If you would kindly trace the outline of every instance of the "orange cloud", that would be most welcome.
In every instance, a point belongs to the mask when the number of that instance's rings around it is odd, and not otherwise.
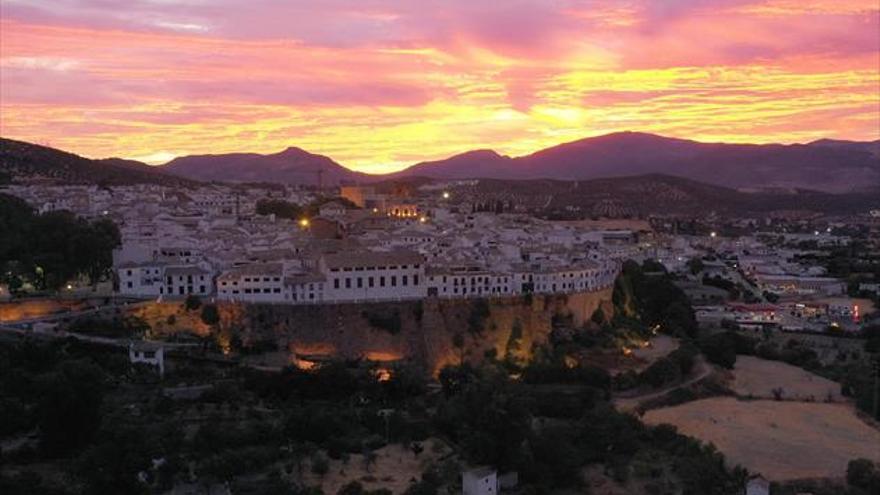
[[[294,145],[328,155],[350,167],[369,172],[393,171],[418,160],[439,158],[478,147],[516,155],[579,137],[629,129],[689,138],[745,142],[802,141],[822,137],[880,139],[878,53],[880,14],[874,1],[709,0],[650,2],[563,2],[559,5],[533,0],[502,2],[451,1],[418,3],[378,0],[281,3],[255,0],[247,5],[231,1],[170,3],[131,0],[113,11],[112,0],[45,1],[34,6],[10,1],[0,25],[0,132],[3,136],[45,143],[92,157],[136,157],[159,161],[181,154],[238,151],[272,152]]]

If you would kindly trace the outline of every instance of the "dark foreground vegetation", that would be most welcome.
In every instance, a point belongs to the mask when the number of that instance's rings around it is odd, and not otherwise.
[[[22,200],[13,196],[0,193],[0,283],[8,284],[11,291],[16,292],[26,284],[32,285],[35,290],[58,290],[74,278],[87,277],[91,283],[96,283],[107,275],[112,265],[112,250],[120,244],[119,232],[113,221],[102,219],[90,222],[65,211],[56,211],[40,214]]]

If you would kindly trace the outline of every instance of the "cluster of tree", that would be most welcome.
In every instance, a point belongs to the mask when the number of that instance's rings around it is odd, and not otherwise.
[[[258,200],[256,204],[256,214],[266,216],[274,214],[276,218],[293,219],[299,218],[304,215],[305,209],[299,205],[280,199],[275,199],[268,198]]]
[[[626,372],[617,376],[615,382],[616,388],[624,390],[640,386],[656,388],[678,382],[691,373],[695,364],[698,351],[692,344],[686,343],[680,348],[657,360],[640,373]]]
[[[67,329],[69,332],[113,338],[132,337],[143,337],[150,329],[149,324],[142,318],[135,316],[117,317],[111,318],[105,318],[87,317],[79,318],[70,323]]]
[[[702,279],[702,284],[708,286],[719,288],[728,292],[730,298],[734,300],[739,299],[741,295],[741,289],[733,282],[717,275],[711,276],[705,275]]]
[[[317,216],[321,206],[329,202],[337,202],[349,209],[355,209],[358,207],[348,199],[340,197],[327,197],[325,198],[320,198],[306,205],[300,205],[280,199],[270,198],[264,198],[257,201],[256,208],[256,213],[263,216],[274,214],[277,218],[294,219]]]
[[[66,455],[86,445],[97,432],[101,422],[101,407],[108,384],[108,369],[118,372],[125,369],[121,356],[102,354],[91,355],[92,348],[75,342],[61,342],[45,344],[26,341],[16,345],[0,347],[0,438],[26,432],[34,428],[38,431],[39,453],[48,458]]]
[[[0,193],[0,280],[8,285],[14,292],[28,281],[41,290],[57,290],[73,279],[82,276],[87,276],[92,283],[96,283],[108,275],[112,264],[112,250],[120,244],[120,234],[114,223],[106,218],[91,222],[78,218],[68,211],[56,211],[38,214],[22,200],[13,196]]]
[[[870,460],[862,458],[852,460],[848,463],[845,481],[835,479],[813,480],[800,480],[784,482],[775,482],[771,484],[771,492],[775,495],[797,495],[803,493],[809,493],[815,495],[874,495],[880,492],[880,467]]]
[[[675,285],[672,277],[659,262],[648,260],[641,265],[631,260],[624,263],[621,273],[615,282],[612,298],[616,314],[636,318],[644,325],[652,328],[659,327],[660,331],[673,335],[692,338],[696,336],[698,327],[693,309],[685,293]]]
[[[754,339],[741,335],[735,331],[725,331],[710,335],[698,340],[698,347],[708,361],[728,369],[733,369],[738,354],[747,355],[754,355],[756,343]]]
[[[647,477],[661,492],[673,488],[662,484],[674,477],[685,493],[726,494],[740,493],[747,473],[740,468],[728,469],[723,456],[713,448],[679,434],[669,425],[652,428],[645,427],[636,417],[616,411],[607,401],[599,400],[560,421],[555,421],[536,428],[532,427],[543,406],[528,390],[535,385],[507,380],[504,374],[493,368],[474,369],[466,366],[446,369],[441,373],[446,399],[439,404],[434,420],[435,426],[443,435],[457,443],[468,462],[496,466],[502,471],[510,469],[519,472],[521,483],[541,490],[577,487],[582,483],[581,473],[584,466],[590,464],[604,464],[620,482],[628,479],[634,472],[634,461],[638,456],[654,453],[657,460]],[[561,392],[557,391],[552,400],[558,400]]]

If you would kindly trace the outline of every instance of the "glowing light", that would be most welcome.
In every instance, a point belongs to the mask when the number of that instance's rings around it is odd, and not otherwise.
[[[716,238],[717,237],[717,233],[713,231],[710,233],[710,237],[712,238]]]
[[[386,382],[390,380],[393,376],[391,370],[384,368],[380,368],[374,371],[374,375],[377,381],[382,382]]]
[[[444,191],[442,194],[443,199],[449,199],[450,197],[450,193],[448,191]]]
[[[311,227],[310,226],[310,220],[306,218],[302,218],[304,219],[300,219],[298,223],[299,223],[300,227],[305,228]]]
[[[73,288],[72,284],[67,284],[66,287],[67,290],[72,290]]]

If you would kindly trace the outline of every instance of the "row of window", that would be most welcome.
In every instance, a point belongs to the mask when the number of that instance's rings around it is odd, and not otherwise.
[[[378,287],[386,287],[386,276],[380,276],[376,277],[370,276],[368,277],[361,277],[351,278],[347,277],[343,279],[337,278],[333,278],[333,289],[340,289],[344,280],[344,288],[349,289],[353,288],[353,282],[357,288],[364,288],[365,284],[368,288],[372,288],[376,286],[376,278],[378,278]],[[388,281],[391,287],[396,287],[398,284],[398,278],[396,275],[388,276]],[[402,286],[408,286],[411,278],[407,275],[401,275],[400,280]],[[412,285],[416,286],[419,285],[419,275],[415,273],[412,277]]]
[[[396,270],[398,269],[405,270],[410,268],[410,265],[400,265],[399,267],[396,265],[389,266],[370,266],[366,267],[346,268],[340,269],[345,272],[358,271],[390,270]],[[330,271],[333,272],[339,272],[340,270],[339,268],[331,268]],[[412,269],[419,269],[420,265],[418,264],[412,265]]]

